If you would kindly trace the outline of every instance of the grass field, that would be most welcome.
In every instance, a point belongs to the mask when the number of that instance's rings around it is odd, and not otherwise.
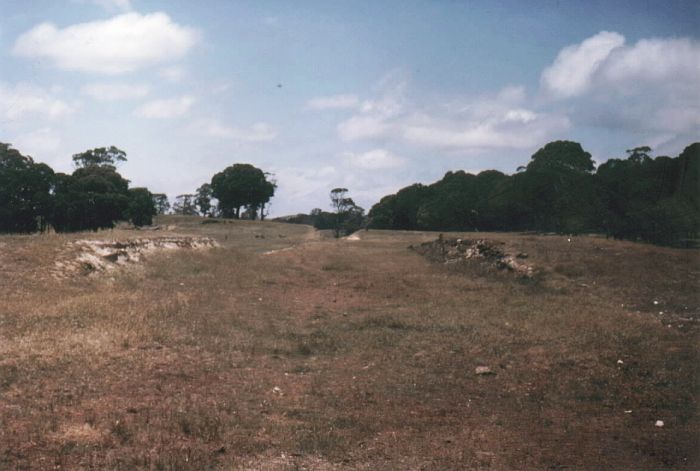
[[[240,221],[203,224],[200,218],[166,217],[158,223],[176,226],[168,231],[113,230],[79,235],[0,236],[0,470],[86,469],[105,470],[311,469],[504,470],[617,470],[700,469],[699,368],[700,253],[596,238],[495,234],[477,235],[504,242],[509,252],[525,252],[538,274],[526,281],[475,262],[449,266],[430,262],[407,246],[437,238],[435,233],[372,231],[358,233],[359,240],[331,239],[306,226]],[[220,246],[201,250],[179,249],[150,254],[140,263],[107,272],[56,277],[54,261],[70,256],[74,240],[158,237],[167,235],[208,236]],[[477,366],[488,366],[493,374],[475,375]]]

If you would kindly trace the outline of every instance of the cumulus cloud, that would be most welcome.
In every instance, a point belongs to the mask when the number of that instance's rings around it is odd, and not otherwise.
[[[671,82],[672,84],[685,83],[697,90],[697,86],[700,81],[700,42],[686,38],[667,38],[641,39],[634,46],[621,48],[612,52],[608,57],[601,70],[601,80],[611,83],[622,83],[626,86],[631,82],[637,81],[646,82],[655,82],[661,84]]]
[[[190,96],[184,96],[176,98],[155,100],[142,104],[134,113],[140,117],[154,119],[166,119],[182,117],[187,114],[191,107],[195,102],[194,98]]]
[[[361,104],[359,99],[356,95],[346,94],[340,94],[342,95],[337,95],[325,97],[319,97],[311,99],[307,103],[308,108],[320,110],[333,109],[352,109],[356,108]]]
[[[142,98],[148,95],[149,91],[149,86],[142,84],[114,83],[91,83],[82,87],[82,93],[97,100],[104,101],[116,101]]]
[[[43,88],[23,83],[10,86],[0,83],[0,118],[6,120],[13,121],[28,116],[38,116],[51,119],[61,118],[71,114],[75,111],[75,108],[59,98],[55,97],[53,93]]]
[[[561,51],[552,65],[544,70],[541,77],[542,91],[557,100],[566,100],[568,112],[575,123],[642,133],[669,136],[685,135],[688,140],[700,131],[700,64],[700,41],[688,38],[658,38],[642,39],[632,45],[625,44],[624,37],[616,33],[602,32],[575,45],[569,46]]]
[[[353,167],[368,170],[376,170],[402,167],[406,163],[406,159],[398,156],[385,149],[374,149],[361,153],[357,153],[347,152],[343,154],[344,159]]]
[[[589,86],[594,74],[613,50],[623,45],[625,41],[624,37],[618,33],[603,31],[585,40],[579,44],[568,46],[561,50],[553,63],[542,72],[541,79],[542,86],[547,92],[556,97],[568,97],[577,95],[585,91]]]
[[[265,123],[256,123],[248,128],[243,128],[231,126],[214,119],[200,119],[191,124],[190,129],[199,134],[211,137],[227,139],[243,142],[262,142],[274,140],[277,135],[275,130]]]
[[[525,92],[521,86],[508,86],[494,94],[454,100],[442,106],[432,104],[420,106],[413,103],[406,96],[404,82],[399,91],[393,89],[388,95],[365,101],[359,112],[338,124],[338,136],[345,141],[368,140],[388,140],[400,143],[466,153],[501,148],[530,148],[567,129],[570,124],[568,118],[562,115],[532,110],[525,106]]]
[[[21,35],[14,44],[13,53],[18,56],[41,59],[49,59],[56,66],[62,69],[108,74],[119,74],[133,71],[141,68],[173,61],[182,58],[197,42],[199,35],[196,30],[173,22],[167,14],[161,12],[143,15],[135,12],[130,12],[102,21],[96,21],[77,24],[61,29],[50,23],[41,23]]]

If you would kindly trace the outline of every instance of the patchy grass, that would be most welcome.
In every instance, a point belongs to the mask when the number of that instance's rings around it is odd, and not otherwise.
[[[158,222],[170,231],[131,231],[123,229],[83,235],[0,236],[0,469],[110,469],[114,470],[297,469],[698,469],[698,286],[700,267],[697,251],[670,249],[590,237],[565,238],[507,234],[463,234],[467,238],[486,238],[502,242],[508,253],[525,253],[539,276],[525,281],[474,262],[454,267],[432,263],[406,247],[437,238],[437,234],[378,231],[357,233],[360,240],[331,240],[304,226],[238,221],[207,222],[196,218],[170,217]],[[49,270],[69,242],[85,238],[122,240],[164,236],[213,237],[219,248],[147,254],[139,265],[102,274],[55,279]],[[477,366],[489,366],[494,375],[475,375]]]

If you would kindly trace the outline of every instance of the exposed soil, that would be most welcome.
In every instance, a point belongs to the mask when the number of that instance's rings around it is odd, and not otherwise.
[[[160,251],[180,249],[202,249],[220,246],[214,239],[207,237],[170,236],[119,240],[89,240],[83,239],[67,243],[66,247],[58,257],[54,264],[53,275],[58,278],[75,275],[86,275],[113,270],[120,267],[125,267],[143,262],[145,255]]]

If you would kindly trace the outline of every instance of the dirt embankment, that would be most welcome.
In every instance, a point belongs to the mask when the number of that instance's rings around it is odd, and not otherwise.
[[[411,249],[425,256],[435,262],[447,264],[463,263],[469,260],[477,260],[501,270],[512,272],[520,277],[531,278],[535,273],[534,267],[524,262],[528,255],[524,253],[512,254],[506,253],[504,249],[504,243],[486,239],[471,240],[456,238],[447,239],[442,237],[430,242],[426,242],[416,246],[410,246]]]
[[[180,249],[202,249],[219,246],[213,238],[204,237],[166,236],[166,237],[129,239],[121,241],[109,240],[79,240],[68,244],[55,263],[53,273],[58,278],[74,275],[85,275],[112,270],[116,268],[140,263],[146,255],[161,251]]]

